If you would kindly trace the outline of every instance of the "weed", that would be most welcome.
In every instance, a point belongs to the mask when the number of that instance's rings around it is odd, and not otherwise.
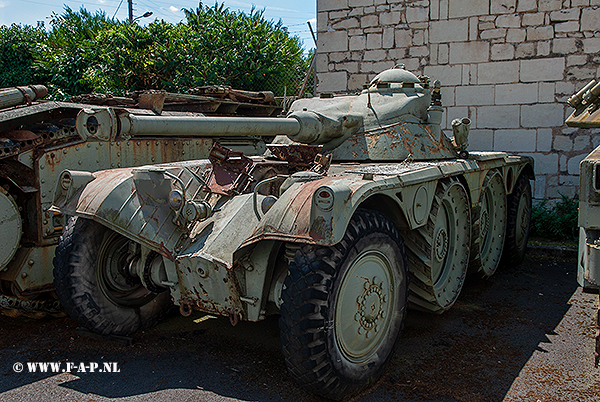
[[[531,230],[531,235],[553,240],[574,240],[578,235],[578,196],[572,199],[561,193],[561,200],[557,202],[554,206],[549,205],[548,199],[545,199],[532,207]]]

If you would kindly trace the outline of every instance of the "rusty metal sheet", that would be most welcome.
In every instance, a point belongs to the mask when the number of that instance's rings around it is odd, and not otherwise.
[[[296,164],[300,164],[307,165],[314,161],[315,157],[322,151],[323,145],[291,144],[267,144],[267,149],[276,157],[281,160]]]
[[[233,195],[241,193],[250,181],[249,172],[253,164],[253,160],[247,157],[241,152],[234,151],[215,143],[210,153],[209,158],[212,164],[212,168],[207,182],[207,186],[211,192],[224,195]]]

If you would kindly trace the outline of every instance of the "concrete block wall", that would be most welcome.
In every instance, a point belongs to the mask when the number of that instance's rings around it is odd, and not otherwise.
[[[356,92],[379,72],[402,62],[411,72],[440,80],[443,86],[442,101],[446,109],[444,127],[448,129],[453,118],[468,116],[473,122],[469,141],[471,150],[496,150],[534,156],[536,163],[535,198],[559,198],[562,193],[572,198],[578,191],[579,163],[592,149],[600,144],[600,130],[569,129],[563,122],[572,109],[565,103],[569,96],[599,75],[600,57],[600,0],[317,0],[317,70],[320,92]]]

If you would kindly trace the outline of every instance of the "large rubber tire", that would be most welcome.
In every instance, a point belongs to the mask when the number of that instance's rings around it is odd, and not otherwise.
[[[374,383],[378,378],[392,354],[395,341],[402,328],[406,312],[408,272],[403,242],[392,222],[381,213],[369,210],[359,209],[352,218],[344,237],[339,244],[329,247],[306,245],[296,252],[294,261],[290,264],[283,288],[280,324],[283,356],[290,371],[299,384],[310,391],[328,398],[339,400],[356,393]]]
[[[458,297],[464,283],[469,263],[469,258],[471,231],[471,213],[466,189],[458,179],[445,179],[438,182],[427,224],[405,234],[411,278],[409,301],[412,308],[438,313],[442,313],[450,308]]]
[[[512,193],[507,197],[507,229],[505,245],[501,263],[508,266],[520,264],[524,259],[530,232],[532,203],[531,185],[527,176],[521,174],[518,178]]]
[[[482,189],[477,207],[473,212],[473,223],[470,270],[486,278],[494,274],[498,267],[501,260],[506,233],[507,209],[507,202],[505,186],[501,174],[497,171],[490,171],[486,176],[483,182]]]
[[[102,334],[126,335],[154,325],[161,319],[171,305],[169,292],[153,293],[143,287],[139,279],[126,273],[126,263],[132,241],[89,219],[71,217],[66,225],[55,252],[54,265],[54,282],[58,297],[68,315],[81,325],[92,331]]]

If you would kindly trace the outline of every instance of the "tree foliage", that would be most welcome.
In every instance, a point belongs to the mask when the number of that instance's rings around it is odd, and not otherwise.
[[[91,13],[82,8],[77,12],[67,7],[61,15],[52,15],[48,33],[41,27],[20,26],[0,27],[0,86],[22,85],[41,82],[53,88],[55,96],[72,95],[94,91],[120,94],[127,91],[143,89],[165,89],[171,91],[182,91],[192,87],[213,84],[227,85],[248,90],[261,90],[270,89],[281,95],[292,76],[299,82],[308,68],[309,59],[303,55],[302,47],[298,38],[290,36],[282,22],[267,21],[262,12],[252,9],[249,14],[230,10],[223,5],[206,6],[199,2],[198,8],[184,10],[186,21],[176,24],[156,20],[145,26],[110,19],[102,12]],[[20,58],[12,57],[18,53]]]

